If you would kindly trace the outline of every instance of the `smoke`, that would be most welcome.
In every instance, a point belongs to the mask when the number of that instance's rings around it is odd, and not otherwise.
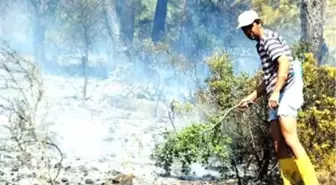
[[[247,44],[248,48],[253,48],[253,44],[242,35],[239,30],[232,31],[234,21],[230,20],[233,16],[228,16],[232,11],[223,15],[218,11],[213,11],[209,10],[200,14],[197,18],[196,14],[204,10],[199,10],[190,8],[191,19],[193,19],[190,23],[185,25],[186,32],[182,33],[180,41],[173,44],[170,50],[175,51],[173,54],[181,53],[187,56],[190,62],[198,63],[194,70],[188,74],[181,74],[184,72],[168,67],[161,69],[155,69],[153,73],[148,73],[147,61],[142,58],[139,54],[132,55],[131,58],[117,48],[113,51],[110,50],[111,42],[106,29],[100,27],[97,31],[97,37],[96,42],[92,44],[89,53],[89,64],[88,75],[93,78],[107,78],[116,68],[116,66],[131,63],[135,64],[132,72],[137,75],[135,80],[133,76],[127,77],[132,81],[139,79],[156,79],[159,73],[161,77],[161,81],[169,81],[168,79],[175,76],[177,80],[172,80],[166,84],[160,85],[188,90],[195,84],[196,77],[201,84],[208,75],[207,66],[203,61],[215,51],[218,49],[234,48],[230,51],[227,50],[232,56],[234,67],[236,72],[246,71],[252,73],[259,67],[256,52],[252,51],[247,51],[247,47],[241,47],[241,43]],[[63,27],[66,23],[57,18],[49,18],[52,16],[46,16],[46,28],[45,49],[47,61],[41,68],[43,72],[71,76],[81,76],[81,53],[76,47],[76,43],[82,41],[70,40],[71,35],[76,35],[76,32],[70,34],[73,30]],[[34,59],[33,31],[32,13],[33,9],[30,3],[19,4],[18,2],[9,3],[1,17],[1,38],[5,39],[9,44],[23,55],[30,59]],[[159,56],[162,58],[155,58],[160,61],[158,63],[170,62],[167,56]],[[53,15],[62,17],[64,15]],[[204,38],[200,41],[198,38]],[[195,21],[196,18],[201,19]]]

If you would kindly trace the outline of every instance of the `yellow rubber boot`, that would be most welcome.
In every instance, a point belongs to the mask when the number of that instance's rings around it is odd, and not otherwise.
[[[294,158],[287,158],[285,159],[280,159],[279,162],[279,167],[281,176],[283,180],[283,185],[297,185],[299,181],[299,174],[297,166],[295,162]]]
[[[308,156],[304,156],[304,157],[299,158],[295,160],[296,163],[300,174],[303,181],[305,185],[319,185],[319,182],[318,182],[314,167],[311,162]]]

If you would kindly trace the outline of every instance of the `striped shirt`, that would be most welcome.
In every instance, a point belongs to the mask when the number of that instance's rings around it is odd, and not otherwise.
[[[266,88],[267,95],[269,95],[273,92],[276,82],[277,78],[278,66],[277,58],[285,54],[288,58],[290,63],[290,67],[288,77],[284,86],[281,91],[286,89],[292,84],[294,80],[293,69],[293,57],[291,51],[289,47],[281,36],[277,33],[267,29],[264,29],[264,35],[257,44],[256,47],[261,60],[262,69],[264,74],[264,81]]]

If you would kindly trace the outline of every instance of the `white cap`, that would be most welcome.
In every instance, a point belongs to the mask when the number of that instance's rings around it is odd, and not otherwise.
[[[253,23],[255,20],[260,19],[257,13],[253,10],[247,10],[249,11],[245,11],[238,16],[238,24],[237,29],[238,29],[242,27],[247,26]]]

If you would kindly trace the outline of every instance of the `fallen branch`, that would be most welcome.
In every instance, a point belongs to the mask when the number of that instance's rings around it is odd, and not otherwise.
[[[240,106],[240,103],[239,103],[234,106],[228,109],[220,119],[216,123],[213,127],[202,132],[201,134],[203,134],[212,130],[214,130],[220,126],[222,122],[227,116],[230,112],[234,110]],[[248,104],[249,106],[253,104],[253,102],[248,102]]]

